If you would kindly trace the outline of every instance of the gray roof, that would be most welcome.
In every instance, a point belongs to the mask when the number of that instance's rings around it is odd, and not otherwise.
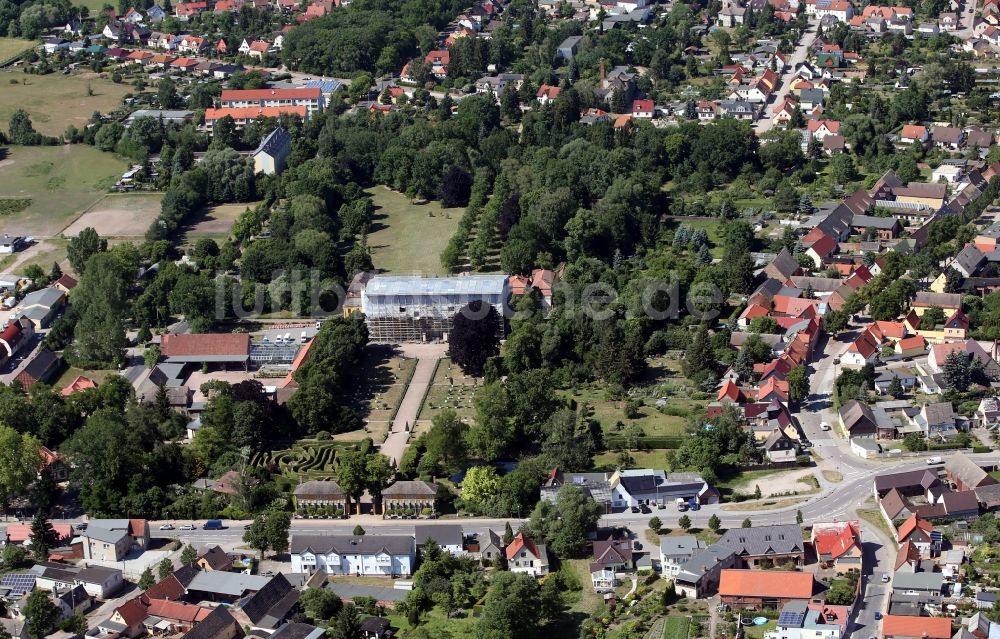
[[[325,630],[305,623],[289,623],[282,626],[272,634],[270,635],[270,639],[321,639],[325,634]]]
[[[30,293],[25,296],[19,305],[25,308],[29,306],[41,306],[51,308],[60,303],[64,296],[63,292],[57,288],[46,287]]]
[[[821,104],[824,99],[824,92],[820,89],[805,89],[800,92],[800,101],[804,103],[817,104]]]
[[[299,496],[309,496],[314,495],[343,497],[345,494],[343,490],[336,481],[330,480],[313,480],[302,483],[294,489],[294,495]]]
[[[852,225],[856,227],[872,228],[884,230],[890,230],[899,224],[898,219],[894,217],[883,217],[863,215],[855,215],[853,219]]]
[[[681,567],[676,579],[678,582],[697,583],[702,577],[707,572],[718,564],[724,562],[736,554],[732,548],[719,544],[713,544],[693,557]]]
[[[437,490],[434,485],[424,481],[417,480],[415,481],[397,481],[382,491],[382,496],[409,496],[414,495],[431,497],[436,496]]]
[[[414,549],[414,539],[408,536],[396,535],[374,535],[358,537],[341,535],[293,535],[291,543],[291,553],[296,554],[301,554],[308,551],[318,554],[331,554],[374,555],[384,553],[398,556],[403,555],[410,555]]]
[[[919,590],[940,592],[942,587],[944,578],[941,573],[921,572],[917,573],[895,572],[893,579],[893,590]]]
[[[692,535],[681,535],[679,536],[669,536],[661,537],[660,542],[660,551],[663,556],[676,556],[691,555],[705,548],[704,543]]]
[[[719,539],[718,544],[732,548],[738,554],[744,556],[761,556],[777,554],[791,554],[805,551],[801,527],[796,524],[784,524],[759,527],[730,529]]]
[[[997,483],[984,469],[966,455],[960,452],[948,459],[945,465],[946,471],[966,485],[972,487]]]
[[[81,569],[76,577],[80,581],[87,583],[102,584],[107,580],[115,575],[122,576],[122,571],[116,568],[111,568],[100,566],[91,566]]]
[[[464,538],[462,526],[458,524],[430,525],[414,525],[414,537],[417,545],[422,546],[429,538],[432,539],[440,545],[455,545],[462,546]]]
[[[229,639],[237,639],[245,636],[243,629],[227,609],[223,605],[216,608],[190,631],[183,635],[181,639],[214,639],[225,636]]]
[[[908,488],[918,486],[924,489],[941,484],[936,471],[925,469],[917,469],[917,470],[877,475],[874,482],[876,491],[880,492],[887,491],[893,488]]]
[[[971,244],[961,250],[956,258],[956,262],[969,274],[974,274],[986,260],[986,256],[975,246]]]
[[[275,129],[262,140],[253,154],[255,156],[260,153],[265,153],[271,156],[279,155],[284,150],[291,149],[292,137],[285,129],[279,127]]]
[[[558,49],[575,47],[582,39],[582,36],[569,36],[559,45]]]
[[[187,586],[189,590],[226,595],[233,597],[240,597],[249,592],[256,592],[265,587],[271,578],[254,575],[217,571],[198,571]]]
[[[372,296],[407,295],[413,296],[450,295],[458,294],[475,295],[497,294],[503,291],[507,280],[506,275],[475,275],[455,277],[388,276],[376,275],[366,284],[365,295]]]

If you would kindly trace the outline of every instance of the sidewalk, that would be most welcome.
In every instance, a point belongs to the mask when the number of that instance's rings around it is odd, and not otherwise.
[[[395,417],[391,425],[388,437],[380,447],[380,452],[393,460],[397,466],[406,450],[411,431],[415,426],[418,414],[424,398],[432,382],[437,363],[444,353],[445,345],[433,345],[421,345],[405,346],[400,349],[404,355],[418,357],[415,370],[403,397]]]

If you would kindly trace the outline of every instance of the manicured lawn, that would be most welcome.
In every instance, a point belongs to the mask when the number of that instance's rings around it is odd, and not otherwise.
[[[579,596],[570,606],[571,612],[579,612],[590,614],[598,610],[603,604],[603,597],[593,590],[589,564],[589,560],[583,559],[564,560],[559,572],[571,573],[582,587],[578,592],[569,594],[569,596]]]
[[[777,629],[776,620],[769,620],[768,623],[760,626],[751,626],[745,627],[744,636],[748,639],[763,639],[765,633]]]
[[[65,228],[83,211],[100,199],[128,167],[126,163],[115,156],[85,145],[68,145],[49,147],[7,147],[7,157],[0,162],[0,197],[30,198],[32,202],[26,209],[3,218],[4,232],[12,234],[49,236],[58,234]],[[4,93],[0,90],[0,102]]]
[[[44,75],[30,75],[17,71],[0,74],[0,121],[6,123],[17,108],[28,110],[35,129],[44,134],[55,136],[62,134],[71,123],[82,130],[95,110],[107,114],[120,106],[124,95],[134,88],[125,84],[117,84],[92,72],[66,76],[59,73]],[[88,84],[93,95],[87,95]]]
[[[82,375],[91,379],[99,384],[109,377],[117,374],[117,371],[111,369],[103,370],[85,370],[70,366],[67,366],[60,376],[53,384],[54,388],[61,389],[67,386],[79,376]]]
[[[368,190],[376,207],[375,218],[368,240],[376,270],[399,274],[441,275],[446,274],[440,263],[440,254],[455,231],[464,209],[445,209],[436,201],[421,205],[412,205],[406,196],[379,185]]]
[[[33,47],[36,43],[28,40],[17,38],[5,38],[0,38],[0,62],[4,61],[24,51]],[[6,79],[0,77],[0,83]]]
[[[689,617],[667,617],[664,627],[663,639],[688,639],[688,637],[691,621]]]

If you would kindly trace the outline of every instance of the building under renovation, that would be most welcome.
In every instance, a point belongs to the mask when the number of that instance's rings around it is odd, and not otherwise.
[[[367,282],[361,298],[361,309],[365,315],[371,341],[393,343],[447,340],[455,314],[472,301],[480,300],[493,306],[501,317],[496,330],[502,334],[503,330],[504,306],[510,294],[507,276],[503,275],[476,275],[451,277],[390,276],[376,275]]]

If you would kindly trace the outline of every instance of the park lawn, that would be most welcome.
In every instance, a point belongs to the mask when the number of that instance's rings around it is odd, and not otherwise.
[[[398,274],[439,275],[447,274],[440,264],[440,254],[454,234],[464,210],[460,209],[444,209],[439,202],[435,201],[422,205],[411,204],[406,196],[382,186],[368,189],[375,207],[374,221],[368,239],[374,265],[379,271]]]
[[[10,234],[52,236],[57,235],[83,211],[100,199],[128,167],[126,163],[112,154],[104,153],[86,145],[64,145],[66,146],[32,147],[11,146],[5,159],[0,162],[0,197],[30,198],[33,202],[24,210],[3,219],[5,232]]]
[[[623,407],[624,402],[610,401],[606,398],[603,389],[576,389],[565,395],[579,403],[586,403],[593,408],[593,416],[600,424],[604,433],[613,433],[615,424],[619,421],[626,425],[634,424],[640,427],[647,436],[683,436],[685,432],[686,416],[667,415],[659,411],[655,406],[643,405],[640,410],[640,417],[635,419],[625,418]],[[693,400],[671,399],[667,400],[669,406],[675,406],[682,411],[689,411],[699,408],[699,403]]]
[[[44,75],[31,75],[18,71],[3,75],[0,93],[0,121],[7,122],[14,111],[20,107],[28,111],[35,129],[43,134],[57,136],[62,135],[70,124],[75,125],[79,129],[83,129],[94,112],[108,113],[121,106],[123,97],[134,89],[130,85],[114,83],[98,74],[88,72],[67,76],[60,73]],[[87,95],[88,85],[94,95]]]
[[[2,37],[0,40],[0,62],[5,61],[14,56],[35,46],[36,42],[19,38],[12,38]]]
[[[689,631],[692,620],[688,617],[667,617],[664,627],[663,639],[688,639]]]

